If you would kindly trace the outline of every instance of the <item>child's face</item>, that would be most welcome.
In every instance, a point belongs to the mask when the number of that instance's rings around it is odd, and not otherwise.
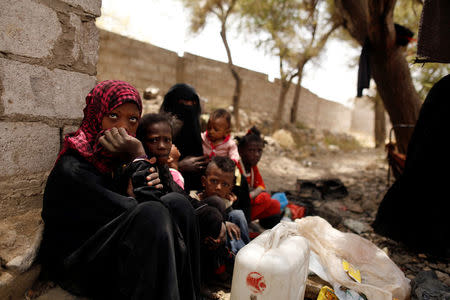
[[[181,154],[177,147],[173,144],[172,143],[171,149],[169,155],[168,163],[176,163],[178,162],[181,155]]]
[[[217,140],[224,139],[230,132],[230,127],[225,117],[221,117],[214,119],[210,119],[207,126],[208,132],[208,138],[213,142]]]
[[[140,117],[140,115],[137,104],[128,102],[130,103],[125,103],[117,107],[111,111],[106,114],[105,115],[102,120],[102,129],[105,130],[113,128],[113,127],[126,129],[127,133],[131,135],[135,135],[138,126],[138,122]]]
[[[239,151],[241,157],[244,164],[251,166],[253,166],[257,165],[257,164],[261,158],[263,151],[264,146],[263,142],[257,141],[250,141],[244,148]]]
[[[221,170],[218,166],[213,163],[212,165],[208,167],[207,172],[202,178],[202,183],[204,187],[204,196],[207,197],[215,195],[226,199],[231,192],[234,182],[234,172],[225,172]]]
[[[162,122],[154,123],[147,127],[146,135],[145,140],[145,145],[149,152],[149,156],[155,156],[157,159],[159,164],[166,164],[172,147],[172,135],[171,128],[168,123]]]

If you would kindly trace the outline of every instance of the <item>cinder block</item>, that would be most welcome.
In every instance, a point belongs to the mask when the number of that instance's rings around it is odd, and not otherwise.
[[[77,8],[81,8],[84,11],[97,17],[101,16],[101,0],[61,0],[61,1],[66,3],[73,7]]]
[[[68,133],[72,133],[77,131],[79,127],[80,126],[75,126],[69,125],[71,126],[64,126],[63,129],[61,137],[61,145],[63,145],[64,139],[64,138]]]
[[[3,89],[1,96],[5,115],[21,114],[23,115],[40,116],[75,119],[83,117],[82,110],[85,105],[85,96],[96,85],[96,78],[85,74],[67,71],[58,69],[50,70],[44,67],[26,64],[10,60],[0,58],[0,78]]]
[[[65,135],[69,133],[76,132],[78,130],[79,126],[69,125],[71,126],[64,126],[63,129],[62,137],[64,138]]]
[[[2,0],[0,3],[0,51],[37,58],[42,58],[50,55],[53,47],[62,31],[56,12],[49,7],[35,1],[25,0]]]
[[[48,171],[53,165],[60,147],[59,134],[59,128],[54,128],[42,123],[34,122],[24,123],[26,122],[0,122],[0,171],[1,177],[29,174]]]
[[[61,43],[59,51],[55,51],[56,55],[55,60],[58,64],[67,65],[71,65],[73,69],[84,73],[95,74],[98,59],[99,33],[94,20],[88,21],[82,21],[79,15],[71,13],[69,16],[69,24],[66,26],[70,26],[74,28],[74,35],[70,34],[63,35],[63,38],[66,42]],[[72,58],[68,57],[68,52],[71,52]]]

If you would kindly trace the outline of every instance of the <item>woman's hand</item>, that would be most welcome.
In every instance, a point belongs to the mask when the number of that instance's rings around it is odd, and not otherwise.
[[[231,193],[226,196],[227,200],[228,200],[233,203],[237,200],[237,196],[233,193]]]
[[[156,158],[152,157],[151,159],[146,159],[131,163],[129,167],[134,169],[131,170],[131,177],[128,185],[127,192],[130,197],[135,197],[134,189],[139,188],[146,186],[153,187],[157,189],[162,189],[163,187],[160,180],[158,171],[156,167],[150,166],[156,164]]]
[[[209,157],[207,156],[197,156],[199,157],[192,156],[188,156],[190,157],[186,157],[178,163],[179,171],[183,173],[183,172],[194,173],[199,173],[205,169],[209,162]]]
[[[116,128],[114,127],[110,129],[105,131],[104,136],[100,137],[99,141],[106,149],[112,153],[121,154],[128,154],[131,160],[137,157],[145,155],[145,151],[140,141],[134,137],[128,134],[124,128]]]
[[[237,225],[228,221],[225,222],[227,232],[231,239],[232,241],[235,237],[237,240],[241,238],[240,229]]]

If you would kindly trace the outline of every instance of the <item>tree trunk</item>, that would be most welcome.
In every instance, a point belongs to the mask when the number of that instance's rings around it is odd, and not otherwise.
[[[384,147],[386,138],[386,126],[385,109],[381,98],[380,97],[378,91],[377,94],[374,99],[374,108],[375,114],[374,127],[375,147],[377,148]]]
[[[239,110],[240,100],[242,81],[234,65],[232,60],[231,51],[229,47],[226,35],[226,31],[225,22],[222,22],[222,28],[220,34],[225,47],[228,59],[228,65],[231,73],[235,81],[235,86],[232,99],[233,109],[233,114],[235,121],[235,129],[238,130],[240,129],[240,125]]]
[[[240,118],[239,114],[240,104],[240,99],[241,91],[242,81],[238,73],[235,69],[234,66],[230,65],[230,70],[235,81],[235,86],[232,99],[233,107],[233,115],[235,119],[235,128],[236,130],[240,130]]]
[[[417,120],[420,108],[420,100],[418,94],[414,88],[409,69],[403,51],[400,47],[396,47],[389,52],[387,48],[382,54],[379,50],[371,55],[371,64],[373,76],[385,108],[389,115],[393,126],[401,124],[415,124]],[[406,153],[407,148],[412,132],[412,128],[395,127],[395,132],[398,149],[401,153]]]
[[[288,92],[290,84],[290,80],[289,82],[281,82],[279,98],[277,110],[274,117],[273,132],[281,127],[282,121],[283,112],[285,104],[286,96]]]
[[[393,18],[393,12],[396,0],[335,0],[336,7],[343,20],[344,27],[361,46],[368,39],[370,46],[370,66],[372,73],[372,77],[375,81],[379,92],[393,125],[402,124],[415,124],[420,110],[420,100],[418,94],[413,85],[411,75],[405,58],[403,49],[396,44],[396,35]],[[405,154],[412,131],[399,127],[395,129],[398,150]]]
[[[301,89],[302,75],[304,65],[298,67],[298,81],[296,85],[293,101],[290,112],[290,122],[291,124],[295,124],[297,120],[297,114],[299,101],[301,93]]]

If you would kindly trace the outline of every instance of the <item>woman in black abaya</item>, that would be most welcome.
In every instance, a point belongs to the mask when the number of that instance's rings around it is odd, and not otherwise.
[[[131,175],[134,192],[131,196],[119,189],[113,178],[115,168],[124,163],[139,164],[145,154],[142,144],[134,137],[142,109],[139,93],[126,82],[109,80],[100,83],[87,95],[83,121],[79,129],[65,138],[63,148],[48,179],[44,195],[42,217],[45,223],[44,235],[40,253],[41,262],[49,277],[73,293],[88,296],[94,299],[196,299],[200,284],[199,269],[199,235],[194,211],[188,200],[180,194],[174,193],[162,195],[158,175],[152,167],[144,172],[136,167]]]
[[[450,130],[449,116],[450,112],[450,75],[447,75],[434,85],[427,96],[423,104],[412,136],[408,148],[404,172],[389,189],[381,203],[373,226],[376,232],[402,242],[417,251],[429,253],[437,256],[449,258],[450,254],[449,240],[450,228],[447,206],[449,188],[450,157],[448,147],[448,134]]]
[[[179,83],[171,87],[165,96],[160,111],[170,113],[176,117],[176,121],[174,125],[174,129],[173,144],[175,144],[181,153],[179,164],[179,171],[183,174],[185,181],[185,191],[198,190],[202,188],[200,178],[208,163],[208,157],[203,155],[201,135],[201,130],[199,118],[201,113],[200,99],[193,87],[187,84]]]

